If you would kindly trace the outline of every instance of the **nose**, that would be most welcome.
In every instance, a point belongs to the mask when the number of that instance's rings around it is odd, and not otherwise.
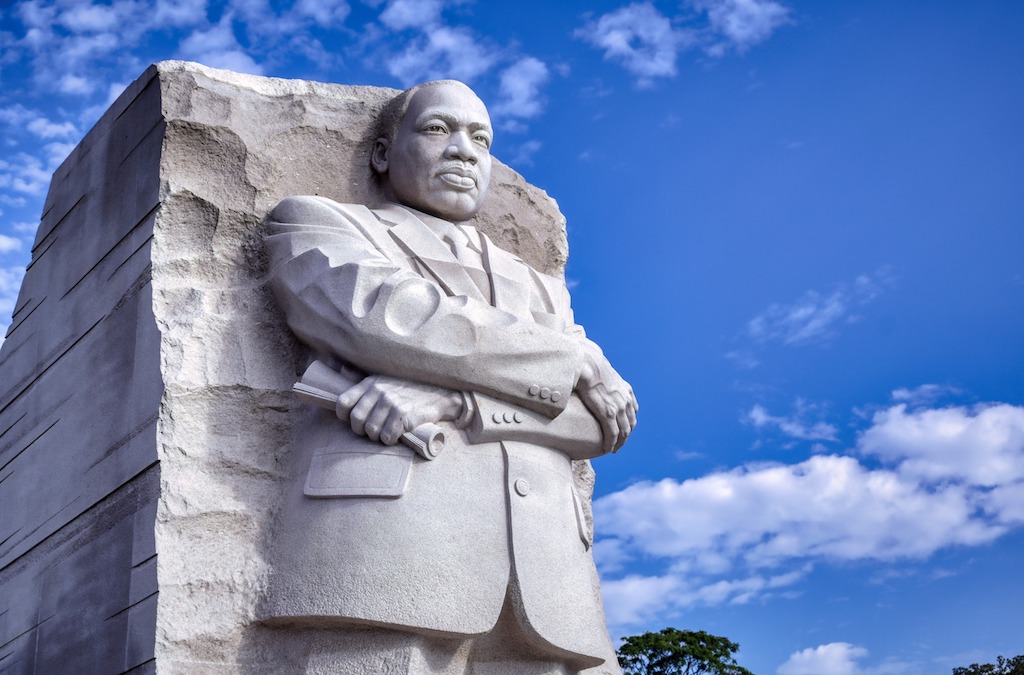
[[[458,159],[473,164],[477,163],[477,152],[472,141],[467,133],[459,131],[450,135],[450,143],[446,149],[445,156],[452,159]]]

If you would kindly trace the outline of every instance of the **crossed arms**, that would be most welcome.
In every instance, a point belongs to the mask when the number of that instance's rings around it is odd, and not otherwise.
[[[637,404],[631,389],[573,321],[564,286],[547,295],[556,299],[532,312],[554,314],[568,327],[560,332],[533,316],[519,316],[464,295],[447,295],[438,281],[415,269],[417,255],[436,254],[428,249],[441,243],[417,221],[400,225],[381,221],[365,207],[338,204],[318,197],[287,198],[272,212],[266,241],[274,269],[272,284],[294,333],[313,349],[351,363],[371,375],[343,394],[338,404],[350,408],[349,421],[355,432],[389,444],[420,423],[447,420],[466,422],[493,399],[523,409],[524,414],[555,420],[568,408],[583,406],[600,426],[604,453],[619,448],[635,425]]]

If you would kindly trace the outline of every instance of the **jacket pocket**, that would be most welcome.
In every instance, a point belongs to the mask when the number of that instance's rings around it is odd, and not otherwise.
[[[351,497],[374,497],[397,498],[405,492],[409,481],[410,469],[413,462],[413,453],[405,448],[385,446],[371,451],[344,451],[320,453],[313,455],[304,488],[304,495],[315,498]]]

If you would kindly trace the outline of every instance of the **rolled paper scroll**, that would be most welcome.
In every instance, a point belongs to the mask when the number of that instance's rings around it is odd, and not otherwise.
[[[314,360],[293,387],[293,393],[304,402],[334,411],[340,419],[347,422],[350,410],[340,406],[340,396],[346,391],[357,384],[363,378],[351,368],[343,367],[340,373],[318,360]],[[400,441],[425,459],[432,460],[438,456],[445,444],[445,434],[443,429],[436,424],[425,423],[401,435]]]

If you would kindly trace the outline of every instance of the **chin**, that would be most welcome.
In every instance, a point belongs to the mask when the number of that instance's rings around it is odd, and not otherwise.
[[[468,198],[458,198],[451,200],[446,200],[442,203],[436,204],[431,204],[430,208],[427,212],[450,221],[456,222],[468,220],[474,217],[480,209],[481,203],[479,199],[472,200]]]

